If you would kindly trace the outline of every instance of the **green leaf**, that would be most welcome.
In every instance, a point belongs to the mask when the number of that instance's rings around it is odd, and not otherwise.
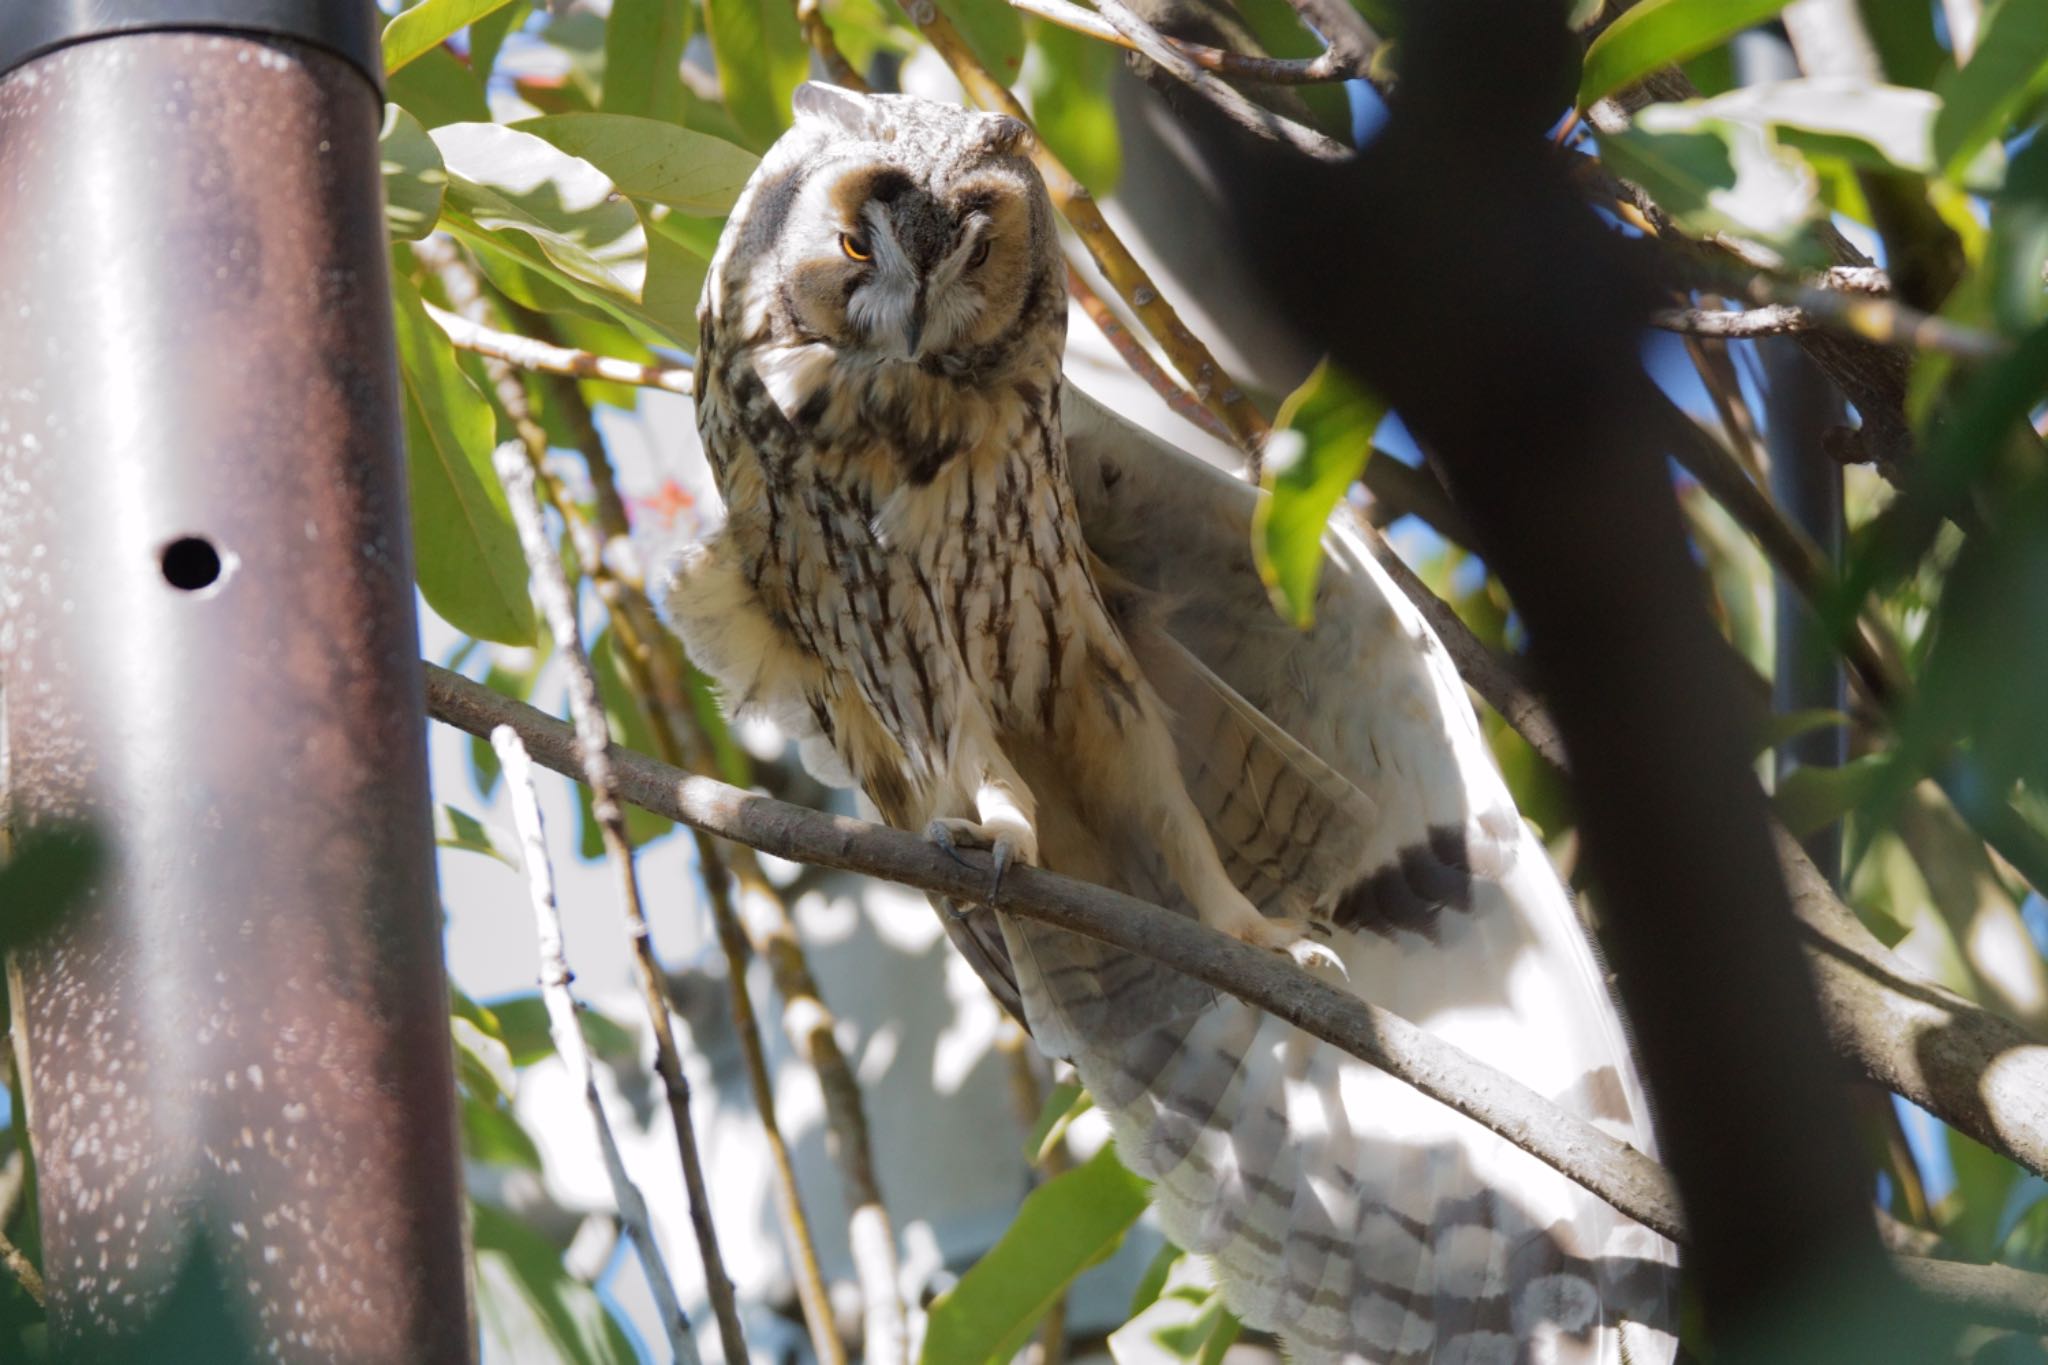
[[[419,4],[398,14],[385,27],[382,37],[382,55],[387,74],[398,71],[424,53],[438,46],[459,30],[510,2],[506,0],[424,0]]]
[[[1821,215],[1816,172],[1798,153],[1779,144],[1766,128],[1702,115],[1699,105],[1659,104],[1640,109],[1629,127],[1613,134],[1596,134],[1603,158],[1612,172],[1643,187],[1687,232],[1707,238],[1722,231],[1762,239],[1804,260],[1819,256],[1807,228]]]
[[[458,1013],[451,1016],[451,1029],[455,1045],[459,1080],[472,1093],[492,1103],[509,1098],[516,1090],[516,1075],[507,1046],[503,1041],[492,1036],[469,1017]]]
[[[2048,319],[2048,297],[2042,286],[2044,265],[2048,265],[2048,141],[2037,136],[2013,158],[1990,216],[1991,240],[1986,271],[1993,317],[2008,335],[2021,335]]]
[[[1155,1293],[1106,1342],[1116,1365],[1168,1365],[1171,1361],[1190,1365],[1218,1365],[1242,1331],[1242,1325],[1229,1311],[1206,1263],[1174,1254]]]
[[[40,938],[89,895],[106,858],[103,842],[91,827],[83,825],[21,827],[11,855],[0,866],[0,954]]]
[[[727,109],[744,136],[763,150],[792,122],[791,97],[808,72],[809,56],[792,5],[783,0],[704,0],[705,21]]]
[[[555,1053],[545,1002],[538,993],[530,992],[491,1001],[490,1009],[501,1030],[513,1066],[522,1069]],[[602,1060],[634,1059],[638,1054],[638,1043],[630,1032],[602,1014],[580,1004],[576,1013],[585,1039],[596,1057]]]
[[[386,88],[387,99],[408,109],[427,129],[457,122],[490,122],[491,116],[483,86],[469,66],[447,48],[438,46],[387,79]]]
[[[639,301],[646,281],[647,235],[633,206],[618,194],[612,181],[592,165],[531,134],[490,123],[460,123],[437,128],[430,134],[442,155],[449,177],[445,211],[453,221],[490,231],[517,232],[531,238],[552,265],[570,278],[633,302]]]
[[[636,1365],[639,1360],[628,1338],[594,1290],[564,1270],[559,1251],[540,1235],[504,1211],[487,1204],[472,1203],[478,1315],[484,1358],[499,1365]]]
[[[1932,137],[1943,102],[1930,91],[1833,78],[1808,78],[1761,83],[1684,105],[1697,120],[1715,119],[1772,131],[1786,146],[1843,156],[1858,165],[1880,170],[1894,169],[1930,176],[1939,172]],[[1983,147],[1962,173],[1963,184],[1972,189],[1994,189],[2002,182],[2006,161],[2001,147]]]
[[[672,215],[655,223],[647,234],[646,275],[642,302],[590,286],[562,270],[521,235],[487,231],[459,211],[444,212],[443,227],[470,247],[492,282],[524,306],[547,312],[566,312],[625,323],[634,334],[650,344],[694,350],[697,344],[695,305],[707,267],[703,259],[682,244],[669,223],[701,221]]]
[[[1803,838],[1842,819],[1876,789],[1894,760],[1888,754],[1871,754],[1856,758],[1838,767],[1801,766],[1780,780],[1772,802],[1785,827],[1797,838]]]
[[[1283,404],[1266,449],[1263,482],[1269,496],[1261,499],[1253,523],[1253,549],[1261,577],[1274,595],[1276,607],[1300,628],[1311,625],[1322,554],[1321,542],[1332,509],[1363,470],[1371,451],[1371,439],[1386,411],[1384,404],[1325,360]]]
[[[436,843],[440,847],[478,853],[491,857],[516,870],[523,870],[519,850],[512,840],[474,816],[451,805],[441,804],[435,810]]]
[[[1893,83],[1932,90],[1940,72],[1948,66],[1949,54],[1936,35],[1933,21],[1934,7],[1915,4],[1901,4],[1894,0],[1860,0],[1858,7],[1863,22],[1878,51],[1886,78]]]
[[[1986,12],[1977,49],[1967,64],[1936,82],[1944,104],[1934,130],[1934,151],[1945,173],[1955,179],[1981,148],[1998,138],[2014,115],[2048,84],[2048,0],[2001,0]]]
[[[459,1097],[459,1117],[463,1154],[468,1160],[485,1165],[513,1167],[539,1173],[544,1169],[544,1162],[534,1141],[509,1108],[491,1103],[473,1094],[465,1093]]]
[[[1789,0],[1646,0],[1623,14],[1588,46],[1583,63],[1578,103],[1582,109],[1618,89],[1662,67],[1690,58],[1775,15]]]
[[[439,151],[417,119],[397,104],[387,104],[380,139],[380,159],[385,195],[385,217],[388,234],[395,240],[418,240],[430,234],[438,220],[446,182]]]
[[[603,82],[599,107],[606,114],[642,116],[675,124],[682,117],[684,102],[679,67],[691,32],[692,10],[686,0],[614,0],[606,26]]]
[[[471,24],[469,46],[469,65],[475,80],[481,86],[488,83],[506,37],[521,27],[530,14],[530,0],[514,0]]]
[[[1005,0],[936,0],[938,9],[952,21],[982,64],[1004,87],[1013,84],[1020,76],[1025,43],[1022,23],[1017,11]]]
[[[920,1365],[966,1365],[995,1358],[1005,1344],[1027,1334],[1078,1274],[1113,1253],[1146,1205],[1146,1184],[1123,1167],[1107,1145],[1092,1160],[1045,1183],[1026,1197],[1013,1223],[998,1243],[930,1307]]]
[[[416,575],[428,603],[452,626],[474,636],[510,644],[527,644],[535,638],[535,616],[527,586],[527,568],[504,494],[491,464],[497,418],[490,404],[463,373],[445,334],[429,319],[417,291],[402,277],[393,275],[393,300],[403,382]]]
[[[1093,1100],[1078,1082],[1063,1082],[1053,1087],[1045,1100],[1024,1147],[1026,1158],[1034,1165],[1042,1165],[1054,1147],[1063,1139],[1068,1128],[1075,1119],[1093,1107]]]
[[[696,216],[722,215],[730,210],[760,160],[754,154],[721,139],[648,118],[604,113],[549,115],[513,125],[596,167],[627,195]]]
[[[1768,716],[1754,737],[1756,753],[1765,753],[1803,735],[1822,729],[1850,726],[1854,721],[1843,711],[1826,708],[1813,708],[1784,713],[1773,713]]]
[[[1100,199],[1114,190],[1121,172],[1121,140],[1110,98],[1110,81],[1119,61],[1113,46],[1045,21],[1036,21],[1034,39],[1040,54],[1029,70],[1026,83],[1039,136],[1058,159]]]

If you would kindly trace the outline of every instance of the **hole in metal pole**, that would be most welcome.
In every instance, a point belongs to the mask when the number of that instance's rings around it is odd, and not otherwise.
[[[170,585],[183,591],[194,592],[210,587],[219,580],[223,567],[221,555],[209,539],[188,536],[175,539],[164,547],[160,559],[162,575]]]

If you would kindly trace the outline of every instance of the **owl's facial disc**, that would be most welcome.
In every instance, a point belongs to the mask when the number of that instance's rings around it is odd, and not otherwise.
[[[842,351],[854,351],[885,360],[912,362],[981,345],[995,338],[1017,314],[1030,275],[1029,206],[1009,176],[997,171],[974,173],[937,188],[894,166],[865,166],[848,172],[830,187],[820,229],[806,245],[806,257],[792,273],[793,299],[804,325]]]

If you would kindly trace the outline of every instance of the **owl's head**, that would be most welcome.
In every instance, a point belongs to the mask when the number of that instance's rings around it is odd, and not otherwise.
[[[796,124],[766,157],[728,229],[725,271],[745,276],[741,288],[763,315],[747,324],[783,323],[811,347],[823,342],[841,359],[917,362],[983,350],[1000,343],[1041,295],[1059,260],[1046,190],[1026,156],[1030,131],[1020,121],[907,96],[859,94],[811,82],[795,93]]]

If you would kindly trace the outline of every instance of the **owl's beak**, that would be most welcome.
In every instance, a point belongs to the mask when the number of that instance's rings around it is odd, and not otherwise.
[[[925,323],[925,312],[924,301],[920,295],[905,329],[905,357],[913,360],[918,358],[921,338]]]

